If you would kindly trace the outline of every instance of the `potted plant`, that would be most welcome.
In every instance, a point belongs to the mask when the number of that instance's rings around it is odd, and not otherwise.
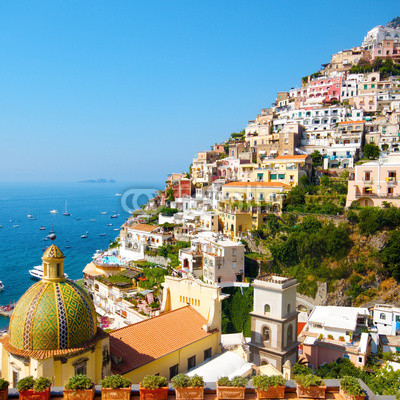
[[[9,383],[8,381],[1,378],[0,379],[0,400],[7,400],[8,396],[8,389]]]
[[[296,375],[297,389],[297,396],[300,398],[308,398],[321,399],[325,398],[326,387],[322,379],[316,375],[310,374],[305,375]]]
[[[140,384],[139,390],[140,392],[140,400],[166,400],[168,396],[168,386],[166,378],[156,375],[147,375]]]
[[[184,374],[179,374],[172,378],[172,382],[175,389],[176,395],[176,399],[188,399],[193,400],[204,399],[204,386],[205,386],[203,378],[197,375],[190,377]]]
[[[231,380],[227,377],[221,377],[217,382],[217,399],[243,400],[245,395],[245,391],[247,383],[247,379],[239,376],[237,376]]]
[[[65,386],[64,391],[64,398],[68,400],[93,400],[95,395],[95,391],[93,383],[91,379],[85,375],[79,374],[70,378]]]
[[[19,392],[19,400],[50,400],[50,394],[51,380],[47,378],[43,377],[38,378],[35,381],[31,375],[20,380],[17,385],[17,388]]]
[[[131,384],[128,379],[124,378],[120,375],[112,375],[110,376],[106,376],[101,382],[101,391],[103,400],[129,400],[131,395]]]
[[[355,377],[349,376],[345,376],[341,379],[340,386],[340,390],[339,392],[343,399],[348,400],[363,400],[366,396],[359,382]]]
[[[284,378],[280,375],[268,376],[262,375],[258,375],[253,377],[252,381],[257,393],[257,398],[262,399],[283,399],[285,396],[285,386],[286,382]]]

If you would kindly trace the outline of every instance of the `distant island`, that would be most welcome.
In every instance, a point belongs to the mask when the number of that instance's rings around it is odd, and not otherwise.
[[[79,181],[79,183],[102,183],[100,184],[109,183],[115,183],[117,182],[113,179],[109,179],[109,180],[102,178],[98,179],[91,179]]]

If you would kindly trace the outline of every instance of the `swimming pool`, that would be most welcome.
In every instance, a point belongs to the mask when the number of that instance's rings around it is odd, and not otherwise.
[[[104,256],[101,260],[103,264],[108,264],[113,265],[117,264],[120,265],[124,265],[124,263],[115,256]]]

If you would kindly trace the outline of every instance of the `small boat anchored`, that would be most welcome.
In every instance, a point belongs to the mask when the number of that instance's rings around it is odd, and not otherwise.
[[[55,209],[54,209],[49,212],[52,214],[58,214],[58,211]]]
[[[67,210],[67,200],[65,203],[65,207],[63,215],[66,216],[70,216],[71,215]]]
[[[82,237],[80,238],[85,238],[89,237],[85,234],[80,236]]]

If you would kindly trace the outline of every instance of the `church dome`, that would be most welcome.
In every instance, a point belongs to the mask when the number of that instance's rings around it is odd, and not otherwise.
[[[93,339],[97,332],[96,315],[93,304],[86,292],[75,283],[69,280],[65,280],[63,266],[64,256],[60,249],[53,244],[45,252],[42,258],[44,274],[43,279],[32,286],[19,300],[12,315],[9,331],[11,345],[20,350],[56,350],[73,349]]]

